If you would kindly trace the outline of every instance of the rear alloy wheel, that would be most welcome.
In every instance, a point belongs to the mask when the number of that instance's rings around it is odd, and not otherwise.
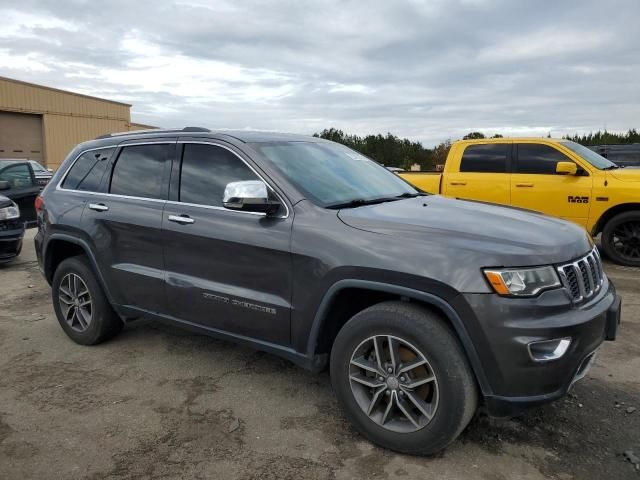
[[[81,255],[64,259],[55,270],[52,281],[52,297],[54,309],[58,320],[65,333],[75,342],[84,345],[93,345],[104,341],[114,336],[122,330],[123,322],[113,310],[96,277],[92,267],[86,256]]]
[[[359,432],[376,444],[402,453],[425,455],[433,454],[443,449],[459,435],[472,418],[477,406],[478,395],[474,377],[458,339],[443,318],[425,307],[408,302],[391,301],[378,304],[359,312],[341,328],[332,347],[330,369],[333,388],[341,407]]]
[[[63,316],[68,325],[75,331],[82,332],[88,328],[91,322],[92,316],[92,305],[91,296],[88,288],[80,276],[74,273],[68,273],[62,280],[58,290],[58,298]]]
[[[640,212],[633,211],[620,214],[611,219],[604,227],[602,235],[602,246],[605,252],[610,259],[618,264],[630,266],[640,266]]]

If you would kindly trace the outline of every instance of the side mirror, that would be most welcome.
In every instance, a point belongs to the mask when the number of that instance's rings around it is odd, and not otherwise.
[[[556,165],[556,172],[557,174],[568,175],[576,175],[577,173],[577,166],[575,163],[571,162],[558,162]]]
[[[8,190],[12,187],[11,186],[10,182],[6,181],[0,181],[0,191],[7,190]]]
[[[269,196],[267,187],[265,183],[259,180],[245,181],[232,182],[226,185],[223,197],[223,204],[225,208],[232,210],[250,212],[258,212],[270,215],[274,214],[279,209],[280,203],[269,200]]]

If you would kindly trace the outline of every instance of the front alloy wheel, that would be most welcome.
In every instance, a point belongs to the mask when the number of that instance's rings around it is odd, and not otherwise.
[[[349,378],[352,392],[359,406],[372,421],[386,429],[401,433],[409,433],[422,429],[433,419],[438,406],[438,383],[432,368],[423,353],[406,340],[390,335],[377,335],[368,338],[359,345],[352,354],[349,366]]]

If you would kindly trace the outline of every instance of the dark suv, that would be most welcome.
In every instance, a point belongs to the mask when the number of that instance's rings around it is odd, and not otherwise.
[[[465,427],[480,404],[492,415],[506,416],[562,396],[587,371],[602,340],[615,338],[621,302],[603,271],[598,251],[585,231],[571,223],[522,210],[423,194],[377,163],[341,145],[317,138],[257,132],[217,132],[190,127],[178,130],[108,135],[75,147],[38,199],[37,255],[43,272],[52,287],[53,306],[63,329],[77,344],[92,345],[116,335],[126,322],[142,316],[179,325],[272,352],[316,372],[330,364],[331,379],[338,400],[357,429],[374,442],[404,453],[429,454],[446,447]]]

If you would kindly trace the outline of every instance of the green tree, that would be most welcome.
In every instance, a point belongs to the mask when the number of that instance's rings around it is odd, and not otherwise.
[[[485,135],[480,132],[476,132],[478,131],[469,133],[463,137],[463,140],[484,139],[486,138]]]

